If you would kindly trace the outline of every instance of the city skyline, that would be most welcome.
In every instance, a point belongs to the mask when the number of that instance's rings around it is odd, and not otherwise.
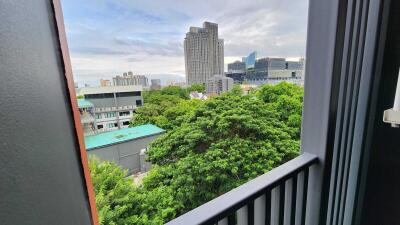
[[[136,74],[150,75],[149,79],[153,77],[161,78],[165,75],[169,76],[166,80],[181,76],[184,80],[184,54],[182,41],[189,27],[207,21],[219,24],[220,36],[224,38],[225,44],[225,72],[228,64],[256,50],[260,57],[267,56],[275,56],[291,58],[304,56],[305,50],[306,26],[308,1],[304,0],[298,1],[253,1],[249,2],[229,1],[229,7],[227,7],[228,2],[224,0],[210,2],[190,1],[185,2],[169,1],[162,1],[132,2],[120,0],[116,1],[101,1],[93,0],[82,2],[72,1],[62,1],[69,47],[75,79],[82,85],[82,81],[89,82],[98,82],[100,78],[108,79],[125,71],[131,70]]]

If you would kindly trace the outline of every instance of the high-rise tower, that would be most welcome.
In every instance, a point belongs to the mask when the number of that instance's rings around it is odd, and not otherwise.
[[[223,75],[224,69],[224,40],[218,38],[218,24],[208,22],[204,22],[202,28],[198,27],[191,27],[184,40],[185,66],[186,80],[188,84],[201,83],[205,84],[209,78],[215,75]]]

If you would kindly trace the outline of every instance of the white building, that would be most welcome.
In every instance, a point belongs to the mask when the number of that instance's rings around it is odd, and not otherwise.
[[[223,75],[214,75],[214,76],[208,79],[206,83],[206,93],[210,95],[216,94],[219,95],[224,92],[227,92],[233,89],[234,82],[232,78],[227,77]]]
[[[81,122],[84,128],[84,134],[89,135],[96,133],[115,130],[128,127],[131,119],[136,108],[143,105],[142,90],[142,86],[132,86],[113,86],[99,87],[81,88],[79,91],[79,95],[84,96],[84,99],[78,99],[78,105],[81,115]]]
[[[139,85],[146,87],[148,86],[148,79],[146,76],[142,75],[132,75],[134,74],[130,71],[127,73],[123,73],[123,75],[121,76],[117,75],[117,76],[113,78],[113,85],[116,86]]]
[[[207,100],[208,99],[207,95],[204,94],[200,92],[197,91],[193,91],[189,93],[190,100],[191,99]]]
[[[218,38],[218,24],[208,22],[204,22],[202,28],[196,27],[191,27],[184,40],[185,69],[187,85],[198,83],[205,84],[210,77],[215,74],[223,74],[224,70],[224,40]]]

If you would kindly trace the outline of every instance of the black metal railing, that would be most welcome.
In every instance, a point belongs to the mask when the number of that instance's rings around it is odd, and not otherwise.
[[[169,225],[215,224],[222,225],[230,225],[277,224],[281,225],[286,224],[305,224],[305,218],[308,189],[308,182],[309,168],[318,162],[317,156],[305,153],[288,162],[214,199],[167,223]]]

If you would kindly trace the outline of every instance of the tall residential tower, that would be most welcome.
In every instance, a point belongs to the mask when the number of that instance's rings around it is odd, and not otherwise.
[[[208,22],[204,22],[202,28],[198,27],[191,27],[184,40],[185,66],[186,80],[188,85],[199,83],[205,84],[209,78],[210,78],[214,75],[222,75],[224,72],[224,40],[218,38],[218,24]]]

